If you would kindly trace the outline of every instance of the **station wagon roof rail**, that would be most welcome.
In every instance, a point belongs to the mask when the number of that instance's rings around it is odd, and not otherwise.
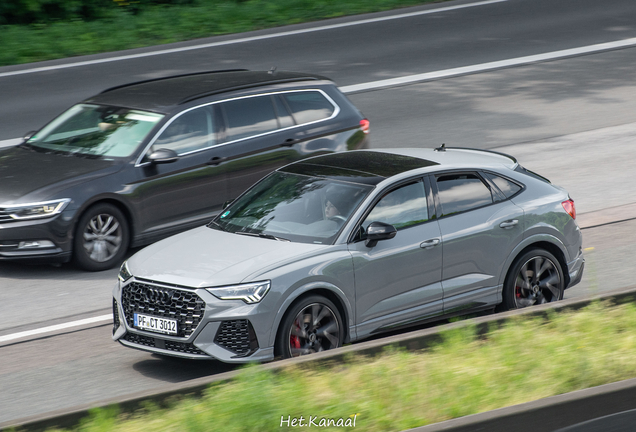
[[[206,74],[218,73],[235,72],[241,72],[250,71],[247,69],[227,69],[223,70],[206,71],[198,72],[194,72],[183,74],[173,75],[169,76],[131,82],[108,88],[97,94],[103,94],[115,90],[128,87],[146,83],[178,78],[201,75]]]

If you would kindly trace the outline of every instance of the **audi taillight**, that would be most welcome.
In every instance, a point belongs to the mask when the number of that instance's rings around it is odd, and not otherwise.
[[[569,200],[564,201],[561,203],[565,211],[574,219],[576,219],[576,213],[575,204],[573,200],[571,199],[567,199]]]
[[[370,124],[369,120],[365,119],[361,119],[359,125],[360,123],[360,129],[366,134],[370,133],[369,132]]]

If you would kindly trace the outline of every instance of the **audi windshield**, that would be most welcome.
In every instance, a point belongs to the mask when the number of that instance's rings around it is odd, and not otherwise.
[[[259,236],[278,240],[320,244],[331,244],[342,227],[363,199],[374,188],[371,186],[337,181],[329,179],[279,172],[275,172],[253,187],[213,220],[209,227],[238,234]]]

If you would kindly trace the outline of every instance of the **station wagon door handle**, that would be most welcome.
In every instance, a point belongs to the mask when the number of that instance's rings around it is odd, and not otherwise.
[[[209,162],[208,160],[207,165],[212,165],[212,166],[220,164],[220,163],[225,161],[229,158],[225,157],[213,157]]]
[[[302,140],[299,139],[291,138],[286,140],[279,146],[286,147],[290,147],[296,144]]]
[[[441,240],[438,238],[434,238],[425,241],[420,244],[420,247],[425,249],[429,249],[439,244],[440,244]]]
[[[515,220],[510,220],[502,222],[499,226],[502,228],[507,229],[512,228],[518,224],[518,220],[514,219]]]

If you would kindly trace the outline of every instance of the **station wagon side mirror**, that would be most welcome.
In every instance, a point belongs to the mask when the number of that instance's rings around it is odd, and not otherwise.
[[[365,246],[370,248],[375,247],[378,241],[383,240],[391,239],[395,237],[397,233],[397,229],[393,225],[382,222],[376,222],[371,223],[368,227],[366,233],[366,237]]]
[[[235,200],[229,200],[225,201],[222,207],[223,211],[224,210]]]
[[[154,164],[159,164],[172,163],[178,160],[179,158],[177,154],[174,150],[162,148],[155,151],[148,156],[149,161]]]

